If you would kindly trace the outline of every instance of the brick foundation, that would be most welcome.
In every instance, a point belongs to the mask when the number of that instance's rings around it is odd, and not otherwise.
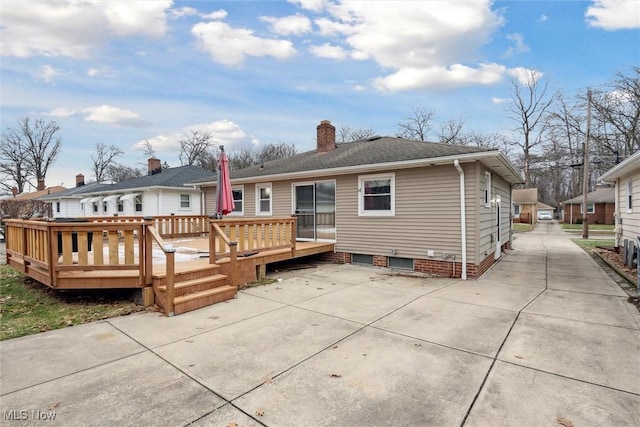
[[[432,275],[444,278],[461,278],[462,264],[459,260],[455,260],[455,267],[452,261],[448,261],[436,259],[414,259],[414,271]],[[493,252],[478,265],[467,263],[467,277],[470,279],[476,279],[486,272],[495,262]],[[352,254],[341,252],[331,252],[318,255],[321,261],[343,264],[352,262]],[[388,266],[388,256],[373,255],[373,266],[387,268]],[[503,251],[509,251],[511,244],[508,242],[501,246]]]

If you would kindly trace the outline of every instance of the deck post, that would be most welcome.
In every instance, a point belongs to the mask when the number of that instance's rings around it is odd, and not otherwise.
[[[144,279],[146,285],[152,285],[153,257],[153,245],[152,236],[148,229],[148,227],[153,225],[153,220],[149,217],[145,217],[145,222],[143,226],[144,252],[144,259],[142,263],[144,267]]]
[[[212,223],[215,218],[214,216],[210,216],[208,221],[209,225],[209,264],[216,264],[216,251],[215,246],[217,234],[216,228],[212,226]]]
[[[238,266],[237,261],[237,250],[238,242],[233,241],[229,243],[230,251],[229,276],[232,286],[238,286],[238,274],[237,270]]]
[[[52,226],[53,222],[48,222],[47,225],[48,243],[49,247],[48,268],[50,280],[52,287],[56,287],[57,278],[55,273],[54,266],[57,265],[58,256],[57,235],[54,239],[54,234],[52,230]]]
[[[175,279],[175,249],[165,249],[166,257],[166,305],[165,310],[167,316],[175,316],[174,302],[175,288],[174,289]]]
[[[291,241],[291,249],[292,257],[295,257],[296,248],[297,232],[296,226],[297,220],[297,218],[295,214],[292,215],[292,220],[290,225],[291,229],[290,231]]]

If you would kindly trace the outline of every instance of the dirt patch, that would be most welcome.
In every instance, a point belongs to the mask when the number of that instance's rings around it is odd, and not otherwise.
[[[631,283],[636,284],[637,282],[637,268],[631,268],[623,264],[623,256],[620,250],[616,252],[613,247],[597,247],[592,251],[596,253],[608,263],[612,266]]]

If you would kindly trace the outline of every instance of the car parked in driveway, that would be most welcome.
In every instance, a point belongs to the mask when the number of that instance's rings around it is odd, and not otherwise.
[[[541,220],[552,220],[553,218],[552,213],[547,211],[540,211],[542,212],[538,212],[538,219]]]

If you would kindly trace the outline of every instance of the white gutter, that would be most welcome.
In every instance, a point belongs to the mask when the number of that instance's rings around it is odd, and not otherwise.
[[[461,244],[462,254],[461,277],[462,280],[467,280],[467,274],[466,270],[467,266],[466,233],[466,222],[465,213],[466,209],[465,198],[465,186],[464,179],[465,177],[463,169],[460,167],[458,159],[455,159],[453,164],[458,171],[460,176],[460,204],[461,226]]]

